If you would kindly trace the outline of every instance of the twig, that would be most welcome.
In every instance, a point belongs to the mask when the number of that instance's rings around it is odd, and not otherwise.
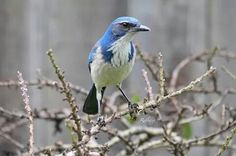
[[[152,88],[149,80],[148,77],[147,73],[145,69],[142,69],[143,76],[147,86],[145,89],[146,89],[148,97],[148,100],[154,100],[153,95]]]
[[[19,142],[11,137],[10,135],[6,134],[1,134],[2,137],[9,141],[18,148],[22,151],[23,151],[24,147],[24,145]]]
[[[128,148],[129,146],[129,149],[126,149],[131,152],[132,152],[136,151],[135,150],[133,143],[129,140],[122,136],[118,133],[118,130],[111,128],[103,128],[102,131],[107,133],[115,137],[117,136]]]
[[[160,94],[161,98],[165,96],[165,80],[164,71],[163,62],[163,58],[161,53],[160,52],[158,56],[159,62],[159,82]]]
[[[79,142],[82,138],[82,134],[81,130],[80,119],[78,115],[78,110],[77,105],[73,96],[72,95],[70,87],[66,82],[63,74],[64,74],[60,69],[56,63],[53,56],[53,51],[50,49],[47,53],[54,69],[62,85],[62,93],[64,93],[66,97],[65,98],[65,99],[69,104],[72,111],[72,117],[75,123],[77,130],[76,128],[77,137],[78,135],[78,140]]]
[[[139,134],[141,133],[145,133],[152,136],[159,136],[157,135],[161,136],[163,132],[164,131],[160,128],[147,127],[135,126],[131,126],[133,127],[129,127],[131,128],[123,131],[120,131],[118,132],[121,137],[125,138],[131,135]],[[121,139],[117,136],[111,139],[106,143],[104,144],[107,145],[109,147],[110,147],[119,142],[120,140]]]
[[[150,56],[147,54],[141,51],[140,47],[137,45],[135,47],[137,51],[137,54],[144,63],[151,73],[153,78],[156,80],[158,80],[158,68],[155,61],[155,56]]]
[[[1,107],[0,108],[0,116],[2,116],[6,118],[17,118],[21,119],[24,118],[29,119],[29,117],[27,115],[23,114],[21,114],[14,112],[9,111]]]
[[[198,87],[194,88],[189,92],[192,93],[207,94],[224,94],[226,91],[227,90],[228,95],[229,94],[233,94],[232,95],[236,94],[236,89],[234,88],[227,88],[229,89],[223,90],[222,91],[220,90],[214,91],[213,89],[203,88],[196,88]]]
[[[208,70],[208,71],[198,78],[189,83],[187,86],[179,90],[173,92],[163,97],[164,98],[159,98],[157,102],[156,101],[157,105],[156,106],[160,105],[160,101],[161,102],[164,100],[169,99],[173,97],[177,96],[183,93],[191,90],[199,83],[205,78],[214,73],[216,69],[212,67]],[[152,105],[150,104],[148,107],[149,107]]]
[[[0,128],[0,135],[2,135],[6,133],[8,133],[12,131],[18,127],[23,125],[27,123],[28,121],[29,120],[22,119],[17,121],[16,121],[7,125],[8,126],[4,126]]]
[[[28,86],[38,86],[39,90],[40,89],[43,87],[49,87],[54,88],[58,90],[62,88],[61,84],[58,82],[53,80],[49,80],[37,79],[39,80],[31,81],[25,81],[25,84]],[[77,93],[79,93],[86,96],[88,93],[89,92],[85,89],[79,86],[77,86],[71,83],[68,83],[69,86],[71,90],[72,90]],[[0,81],[0,87],[17,87],[19,86],[18,82],[13,80],[8,80],[10,81]]]
[[[217,154],[215,155],[218,156],[222,155],[222,153],[227,149],[229,145],[232,141],[234,136],[236,133],[236,127],[234,127],[231,131],[231,133],[227,136],[225,141],[224,144],[223,143]]]
[[[171,90],[175,90],[179,76],[180,71],[190,63],[195,60],[204,55],[208,53],[205,50],[204,52],[198,53],[192,56],[186,58],[179,63],[175,68],[172,73],[171,79],[170,82],[170,86]]]
[[[229,123],[223,127],[216,131],[200,138],[195,139],[191,139],[185,142],[190,145],[195,144],[201,142],[206,142],[213,139],[214,138],[220,134],[224,133],[225,132],[233,127],[234,127],[236,126],[236,122],[231,122],[233,123]]]
[[[235,75],[231,72],[224,66],[221,68],[234,80],[236,80],[236,75]]]
[[[222,51],[219,52],[218,56],[223,57],[225,57],[226,59],[230,59],[228,58],[232,59],[236,59],[236,55],[235,52],[222,50]]]
[[[137,148],[136,153],[138,153],[136,154],[141,153],[148,149],[152,149],[155,148],[168,146],[169,145],[162,140],[154,140],[152,141],[151,141],[147,143],[146,143],[143,145]]]
[[[66,144],[56,143],[54,145],[50,145],[46,147],[37,149],[35,152],[35,154],[45,153],[50,152],[60,152],[68,149],[72,147],[70,144]]]
[[[28,90],[24,80],[22,76],[22,73],[18,71],[17,73],[18,79],[18,83],[19,83],[22,94],[24,105],[25,103],[25,109],[27,113],[29,122],[29,136],[30,134],[29,139],[29,155],[32,156],[34,155],[33,151],[34,145],[34,137],[33,120],[33,115],[32,110],[30,106],[30,102],[28,92]]]

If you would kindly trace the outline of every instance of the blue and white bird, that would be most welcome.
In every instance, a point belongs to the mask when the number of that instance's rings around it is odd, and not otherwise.
[[[101,103],[105,89],[106,87],[115,85],[121,92],[126,99],[128,104],[132,104],[121,88],[122,81],[127,78],[133,67],[135,60],[135,56],[136,54],[134,46],[132,42],[134,36],[137,32],[146,31],[151,31],[148,27],[141,24],[136,18],[130,17],[119,17],[112,22],[108,27],[104,34],[97,42],[90,52],[88,57],[88,61],[89,69],[93,83],[94,83],[85,101],[83,108],[83,112],[90,114],[97,114],[101,115]]]

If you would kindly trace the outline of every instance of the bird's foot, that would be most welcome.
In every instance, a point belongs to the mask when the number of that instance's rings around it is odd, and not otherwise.
[[[129,113],[132,119],[136,120],[137,116],[136,117],[137,112],[138,114],[139,108],[138,104],[134,103],[132,104],[130,101],[128,104]]]
[[[139,111],[139,107],[138,104],[134,103],[133,104],[129,102],[128,104],[128,108],[130,113],[137,113]]]
[[[105,117],[101,115],[97,118],[97,123],[100,127],[104,127],[106,125],[105,121]]]

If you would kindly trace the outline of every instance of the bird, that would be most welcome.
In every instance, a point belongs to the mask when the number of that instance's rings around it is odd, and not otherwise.
[[[111,22],[102,36],[96,43],[93,47],[88,56],[88,66],[91,77],[93,84],[85,100],[83,107],[83,112],[90,115],[94,115],[98,114],[101,115],[101,106],[103,95],[105,91],[106,87],[116,86],[128,102],[129,110],[131,105],[131,102],[124,92],[121,87],[122,83],[128,76],[132,69],[134,65],[136,53],[134,45],[132,41],[135,35],[140,32],[150,31],[150,28],[146,26],[141,24],[138,19],[133,17],[123,16],[117,18]]]

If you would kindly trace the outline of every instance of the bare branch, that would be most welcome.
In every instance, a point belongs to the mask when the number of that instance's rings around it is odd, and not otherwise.
[[[65,100],[67,100],[71,108],[72,112],[72,116],[76,126],[77,130],[77,132],[79,142],[82,138],[82,134],[81,130],[80,119],[78,115],[78,110],[77,105],[75,101],[75,99],[72,94],[71,91],[70,87],[66,81],[65,81],[63,73],[55,62],[54,58],[53,57],[53,51],[50,49],[47,53],[54,69],[62,85],[62,92],[66,95]]]
[[[163,98],[165,94],[165,78],[164,71],[163,62],[163,58],[161,53],[160,52],[158,57],[159,61],[159,84],[160,94],[161,98]]]
[[[148,77],[147,73],[145,69],[142,69],[143,76],[147,86],[145,89],[146,89],[148,97],[148,100],[154,100],[153,95],[152,88],[149,80]]]
[[[231,133],[227,136],[225,141],[224,144],[223,143],[217,154],[215,155],[218,156],[222,155],[222,153],[227,149],[229,145],[232,141],[234,136],[235,136],[236,132],[236,127],[234,127],[231,131]]]
[[[44,87],[49,87],[57,89],[55,90],[59,90],[63,87],[62,86],[58,81],[50,80],[45,80],[39,79],[36,81],[25,81],[25,84],[28,86],[36,86],[40,89]],[[71,90],[75,92],[76,93],[78,93],[86,96],[88,93],[89,92],[85,89],[79,86],[77,86],[69,82],[68,83],[68,84]],[[19,86],[18,82],[13,80],[8,80],[10,81],[0,81],[0,87],[17,87],[15,88],[19,87]]]
[[[33,151],[34,145],[34,136],[33,119],[33,115],[32,110],[30,104],[29,96],[28,94],[28,90],[24,80],[22,76],[22,73],[18,71],[17,73],[18,79],[18,83],[19,83],[22,94],[24,105],[25,103],[25,110],[26,110],[29,122],[29,136],[30,134],[29,141],[29,155],[32,156],[34,155]]]

